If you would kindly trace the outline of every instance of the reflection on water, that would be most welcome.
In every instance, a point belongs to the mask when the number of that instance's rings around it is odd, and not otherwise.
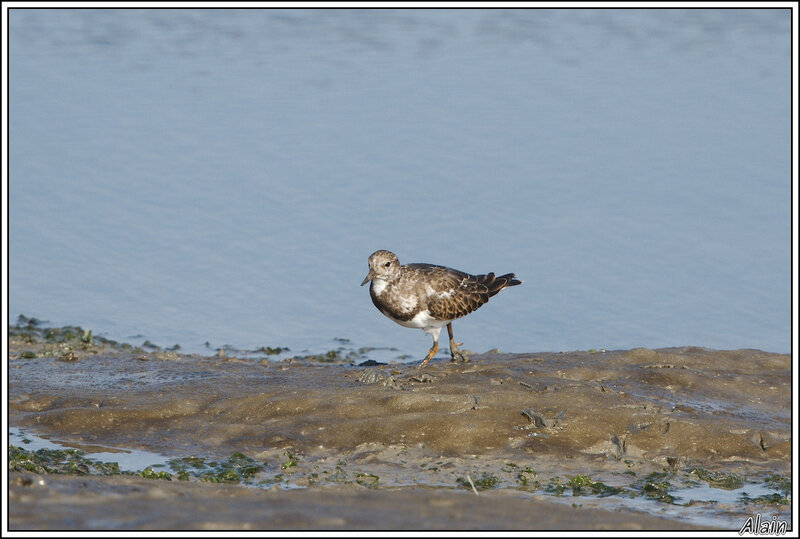
[[[10,10],[10,306],[12,318],[21,313],[49,320],[52,325],[79,324],[118,340],[145,340],[203,353],[227,343],[241,348],[290,347],[293,353],[319,353],[335,348],[338,337],[365,347],[393,347],[416,362],[429,346],[426,335],[394,325],[374,309],[361,283],[371,251],[393,249],[403,262],[435,262],[472,272],[514,272],[526,282],[455,325],[456,337],[472,350],[524,351],[679,346],[789,350],[790,291],[789,10],[602,10]]]

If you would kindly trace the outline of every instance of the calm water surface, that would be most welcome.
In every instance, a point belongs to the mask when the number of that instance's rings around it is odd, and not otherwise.
[[[227,344],[239,347],[286,346],[294,352],[330,350],[343,337],[357,346],[390,346],[418,361],[431,343],[425,334],[395,325],[376,311],[362,282],[371,252],[390,248],[404,262],[434,262],[473,272],[514,272],[525,281],[455,325],[456,336],[469,350],[514,352],[694,345],[790,352],[790,11],[758,10],[20,10],[10,11],[10,315],[36,316],[56,325],[78,324],[111,338],[202,351]]]

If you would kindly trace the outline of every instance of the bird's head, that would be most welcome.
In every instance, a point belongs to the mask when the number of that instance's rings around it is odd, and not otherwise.
[[[399,271],[400,265],[397,256],[392,252],[385,250],[378,250],[371,255],[368,260],[369,268],[369,272],[361,284],[362,286],[375,279],[391,280],[394,275]]]

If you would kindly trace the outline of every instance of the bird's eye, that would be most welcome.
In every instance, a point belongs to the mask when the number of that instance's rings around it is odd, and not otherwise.
[[[385,267],[389,267],[391,264],[390,260],[389,262],[388,260],[384,265]]]

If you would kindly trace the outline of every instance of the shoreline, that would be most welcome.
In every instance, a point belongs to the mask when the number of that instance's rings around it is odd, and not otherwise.
[[[138,351],[92,339],[54,340],[16,335],[10,338],[9,381],[10,424],[79,447],[98,446],[149,451],[178,459],[193,455],[222,460],[237,451],[260,465],[253,489],[240,485],[217,485],[220,499],[261,500],[277,506],[287,499],[310,515],[325,505],[323,490],[336,493],[344,521],[287,520],[280,526],[352,529],[408,529],[480,527],[472,504],[446,500],[475,497],[467,481],[480,481],[479,501],[542,509],[549,518],[538,523],[523,512],[513,518],[501,511],[485,525],[507,529],[601,529],[618,526],[622,529],[674,529],[698,521],[701,527],[731,527],[757,512],[790,519],[790,505],[720,502],[741,489],[766,489],[768,478],[779,477],[791,483],[791,357],[753,350],[719,351],[689,347],[656,350],[476,355],[466,365],[436,358],[424,370],[408,364],[366,365],[298,359],[276,361],[231,357],[186,355],[164,350]],[[61,516],[34,515],[32,492],[38,483],[25,471],[12,474],[11,525],[65,526]],[[71,486],[73,477],[47,474],[42,492],[57,507],[88,515],[95,511]],[[183,491],[185,503],[206,504],[214,494],[197,476],[179,482],[177,469],[166,469],[173,481],[152,481],[161,494]],[[125,489],[121,496],[148,505],[126,486],[146,478],[84,475],[98,494]],[[388,528],[383,528],[347,504],[362,503],[363,491],[369,493]],[[148,504],[153,527],[177,525],[166,507]],[[717,499],[695,504],[680,497],[702,487]],[[239,524],[261,529],[268,521],[242,510]],[[447,517],[425,513],[428,503],[444,504]],[[417,511],[429,516],[405,525],[399,518]],[[201,527],[221,525],[202,517],[196,524]],[[235,487],[244,489],[242,494],[228,494]],[[111,522],[125,516],[111,512]]]

